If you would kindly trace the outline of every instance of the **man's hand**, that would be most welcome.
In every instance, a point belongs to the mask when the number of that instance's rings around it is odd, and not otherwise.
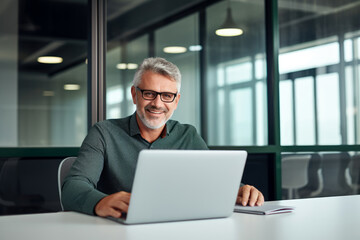
[[[254,187],[249,185],[244,185],[239,189],[238,196],[236,202],[236,204],[239,204],[245,206],[249,205],[250,206],[259,206],[263,205],[264,201],[264,197],[262,193]]]
[[[95,211],[96,215],[103,217],[111,216],[112,217],[116,218],[120,218],[122,214],[123,213],[127,213],[130,200],[131,194],[127,192],[122,191],[117,193],[109,195],[110,196],[105,197],[99,201],[95,207]]]

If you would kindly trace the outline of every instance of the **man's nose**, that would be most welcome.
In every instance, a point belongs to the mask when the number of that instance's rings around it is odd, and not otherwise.
[[[162,102],[160,94],[158,94],[154,100],[151,102],[155,105],[158,106],[162,104]]]

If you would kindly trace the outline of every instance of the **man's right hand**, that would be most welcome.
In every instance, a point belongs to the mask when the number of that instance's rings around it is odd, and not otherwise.
[[[109,195],[110,196],[105,197],[99,201],[95,207],[95,211],[96,215],[103,217],[107,217],[109,216],[117,218],[121,217],[122,213],[127,213],[130,200],[131,194],[127,192],[122,191],[117,193]]]

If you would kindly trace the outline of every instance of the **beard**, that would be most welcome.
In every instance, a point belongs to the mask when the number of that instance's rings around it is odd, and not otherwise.
[[[166,117],[166,112],[167,114],[168,110],[164,108],[158,108],[154,106],[148,105],[144,108],[145,111],[162,112],[164,113],[164,117],[163,118],[160,122],[154,123],[153,123],[152,119],[157,120],[157,118],[147,118],[144,113],[140,111],[139,107],[137,105],[137,114],[140,119],[145,126],[150,129],[158,129],[164,126],[169,119],[171,118],[172,114],[170,116]]]

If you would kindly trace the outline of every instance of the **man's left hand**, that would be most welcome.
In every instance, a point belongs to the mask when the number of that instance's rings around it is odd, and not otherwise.
[[[236,205],[237,204],[245,206],[249,205],[250,206],[259,206],[263,205],[264,201],[264,197],[262,193],[254,187],[249,185],[244,185],[239,189],[238,196],[236,201]]]

